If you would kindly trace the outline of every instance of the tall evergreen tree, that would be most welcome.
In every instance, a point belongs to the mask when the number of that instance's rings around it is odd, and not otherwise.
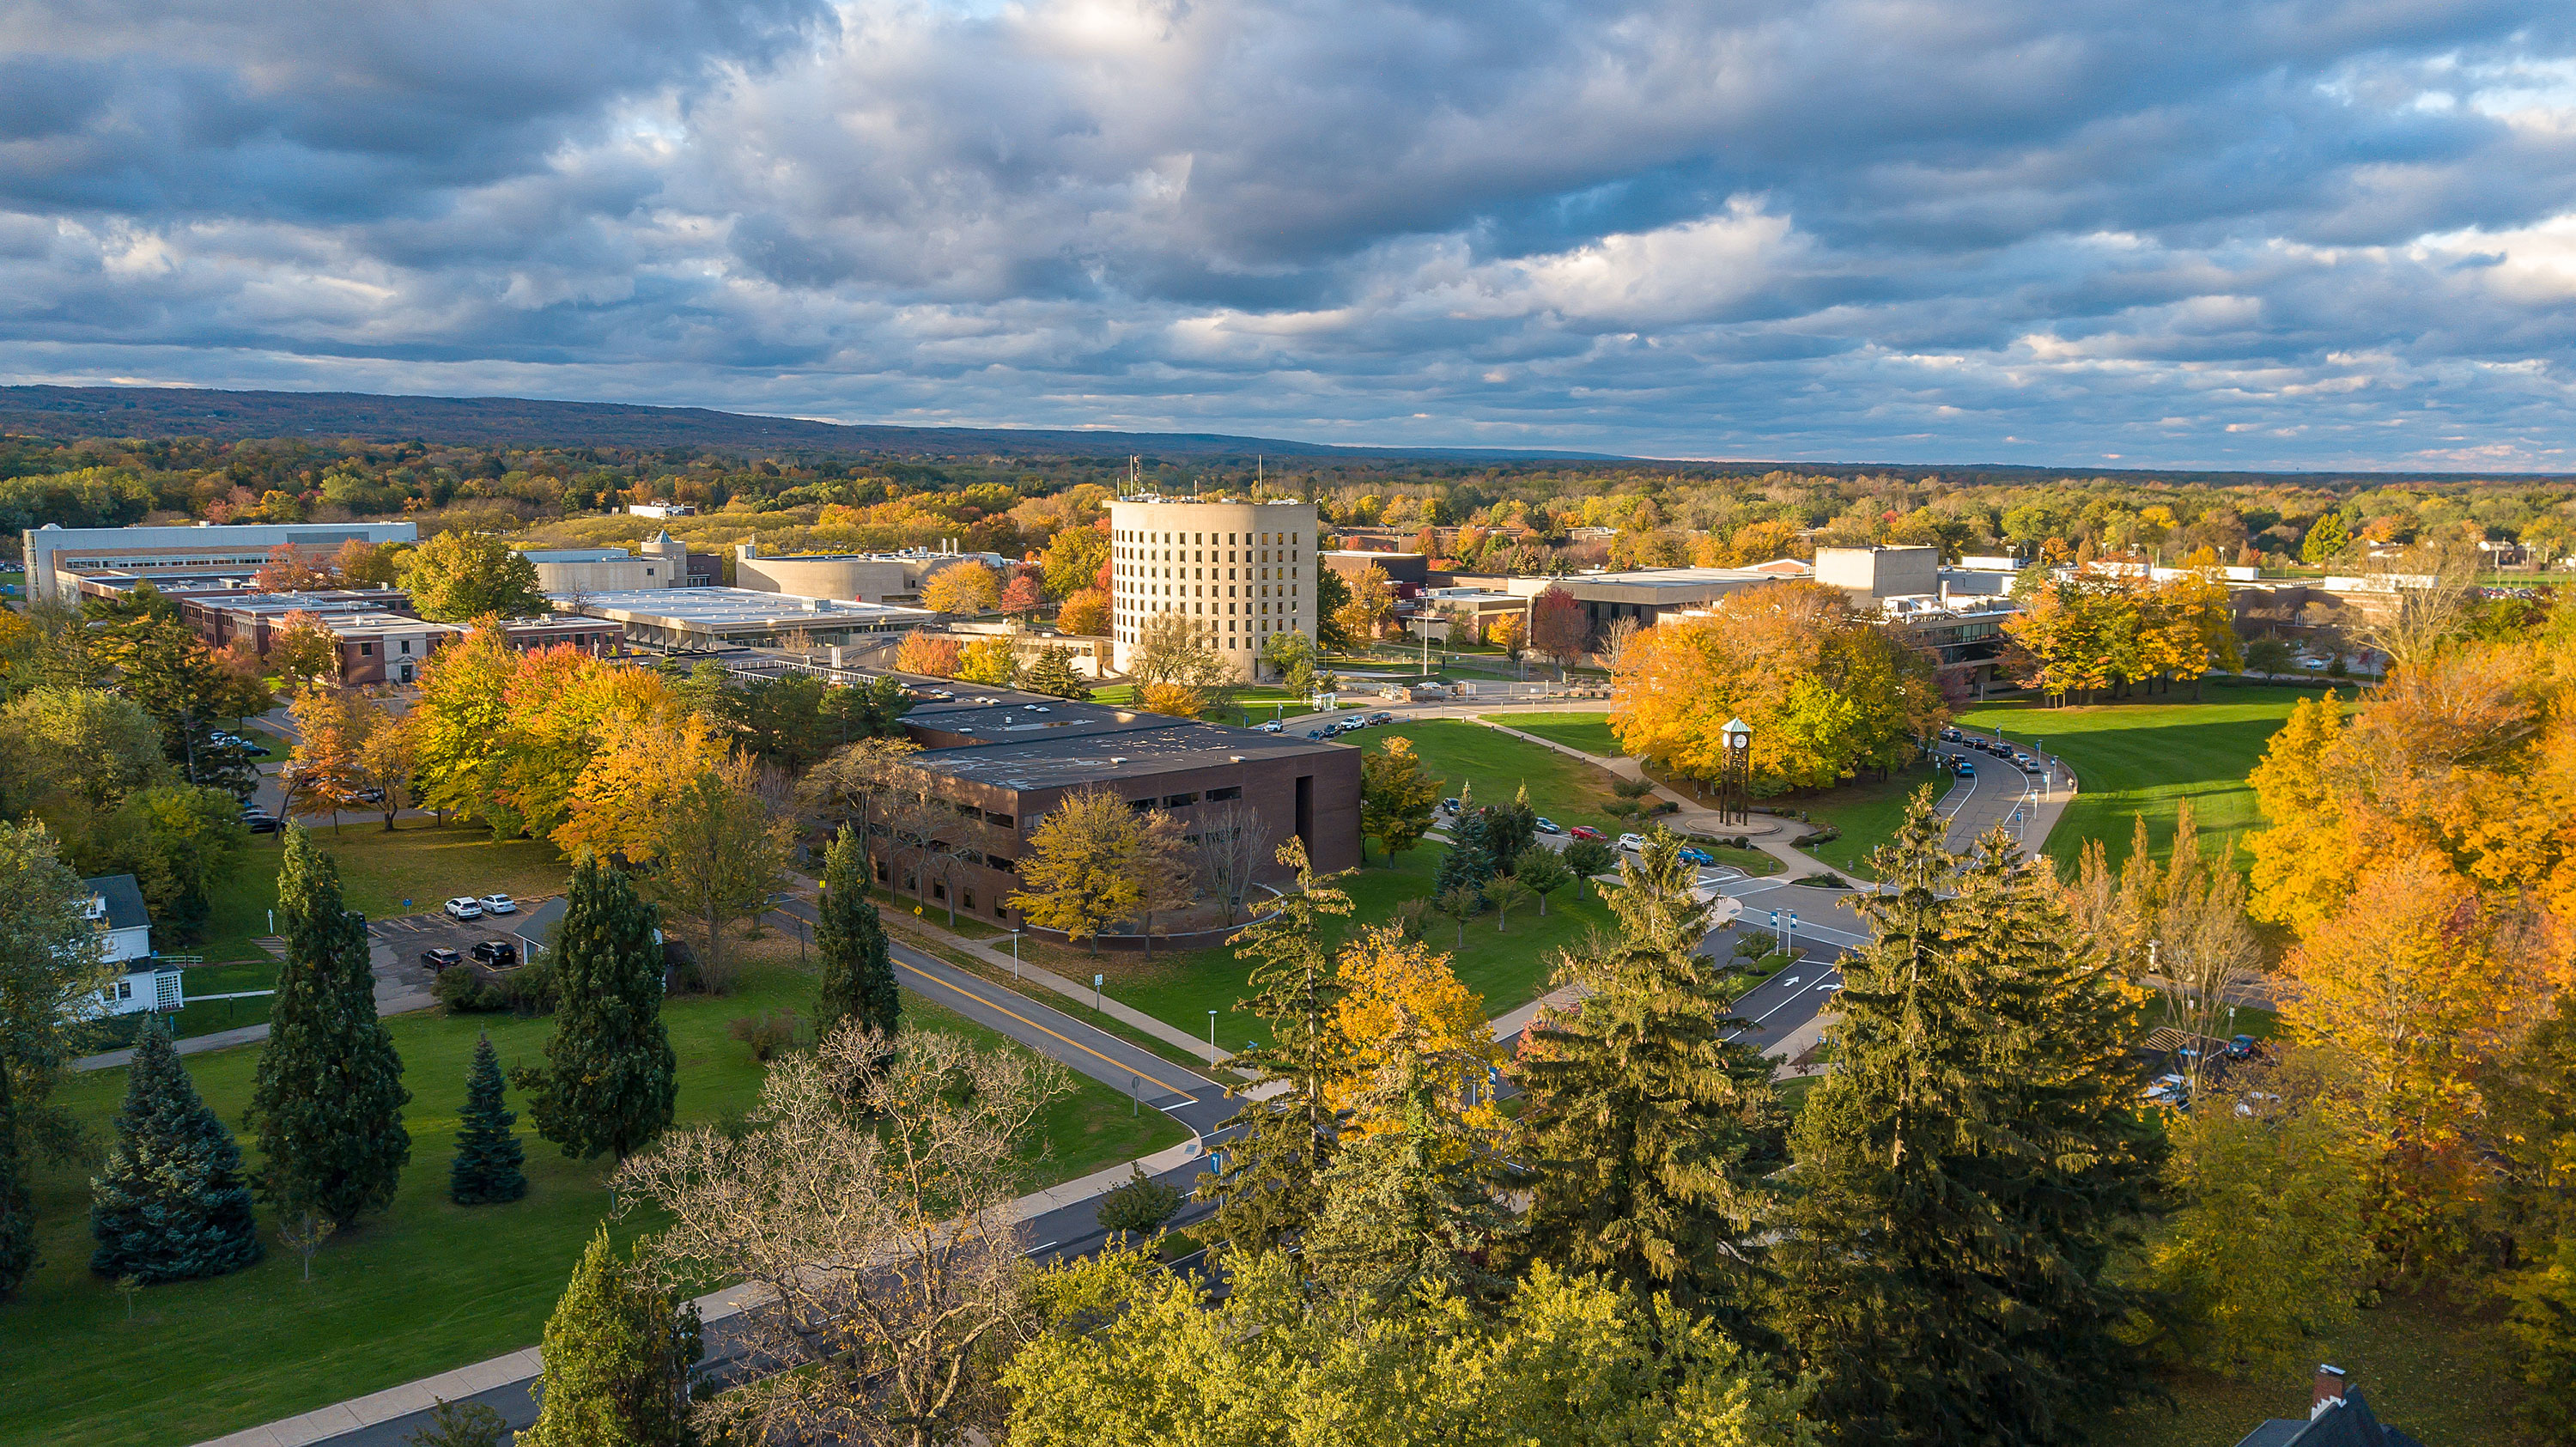
[[[1487,857],[1496,872],[1508,873],[1514,860],[1537,840],[1536,813],[1524,784],[1509,803],[1487,807],[1482,811],[1484,842]]]
[[[654,909],[638,897],[625,872],[587,855],[576,864],[554,950],[561,1001],[543,1069],[519,1068],[511,1077],[529,1097],[529,1114],[543,1136],[577,1158],[612,1152],[620,1162],[660,1134],[672,1121],[676,1091],[676,1060],[660,1016],[664,995],[664,957],[654,937]]]
[[[1451,843],[1437,870],[1431,892],[1436,899],[1457,887],[1479,892],[1498,872],[1490,841],[1486,811],[1481,808],[1470,808],[1462,801],[1460,813],[1450,830]]]
[[[259,1185],[263,1196],[286,1213],[312,1212],[344,1226],[361,1212],[389,1205],[411,1146],[401,1112],[410,1097],[401,1080],[401,1062],[387,1031],[378,1020],[364,918],[344,908],[336,862],[314,845],[306,829],[287,826],[277,892],[287,954],[277,976],[269,1040],[259,1060],[250,1111],[267,1164]]]
[[[1409,1301],[1424,1287],[1471,1298],[1493,1299],[1508,1289],[1505,1279],[1485,1263],[1512,1232],[1512,1223],[1496,1199],[1502,1173],[1491,1140],[1450,1108],[1448,1079],[1435,1057],[1407,1054],[1389,1063],[1374,1083],[1363,1111],[1394,1127],[1365,1134],[1338,1154],[1316,1183],[1323,1204],[1302,1238],[1304,1260],[1315,1276],[1335,1291],[1388,1309]]]
[[[254,1264],[263,1254],[241,1152],[230,1131],[200,1097],[157,1017],[147,1017],[130,1065],[127,1096],[117,1124],[117,1139],[92,1183],[93,1273],[111,1280],[131,1276],[152,1283],[217,1276]]]
[[[495,1050],[487,1035],[479,1038],[469,1073],[467,1102],[461,1114],[456,1153],[451,1166],[450,1199],[460,1205],[504,1203],[521,1199],[527,1193],[523,1147],[512,1130],[517,1114],[503,1109],[504,1083]]]
[[[1872,865],[1891,890],[1861,899],[1873,942],[1843,963],[1838,1069],[1815,1089],[1791,1133],[1800,1194],[1775,1259],[1782,1275],[1777,1323],[1823,1386],[1816,1413],[1844,1442],[2049,1443],[2073,1439],[2076,1419],[2143,1389],[2144,1360],[2114,1332],[2133,1302],[2106,1278],[2106,1263],[2146,1205],[2161,1146],[2134,1110],[2135,1088],[2119,1052],[2136,1013],[2092,942],[2073,927],[2053,879],[1999,830],[1983,838],[1960,876],[1926,789]]]
[[[815,940],[821,959],[821,974],[814,1014],[818,1040],[848,1022],[856,1022],[891,1040],[900,1024],[900,997],[887,938],[877,909],[869,898],[865,854],[854,831],[845,824],[827,852]]]
[[[1325,1095],[1350,1053],[1336,1016],[1343,992],[1322,937],[1324,920],[1352,913],[1348,894],[1314,874],[1302,840],[1293,836],[1279,847],[1277,858],[1297,872],[1299,888],[1231,939],[1240,955],[1254,961],[1248,980],[1254,996],[1238,1004],[1267,1023],[1271,1042],[1231,1056],[1233,1066],[1250,1077],[1228,1091],[1243,1103],[1225,1125],[1239,1132],[1223,1153],[1223,1166],[1198,1187],[1199,1197],[1217,1201],[1216,1230],[1237,1250],[1273,1249],[1305,1229],[1323,1203],[1318,1178],[1331,1161],[1336,1147],[1336,1114]]]
[[[594,1236],[543,1331],[543,1374],[534,1391],[541,1403],[538,1421],[518,1438],[519,1447],[679,1447],[694,1440],[686,1421],[686,1372],[699,1354],[693,1310],[680,1308],[613,1250],[604,1228]]]
[[[1769,1224],[1770,1206],[1758,1178],[1778,1166],[1781,1147],[1766,1063],[1753,1048],[1723,1038],[1733,1020],[1720,992],[1717,963],[1696,949],[1708,928],[1709,904],[1695,896],[1696,869],[1682,858],[1679,839],[1659,831],[1640,854],[1621,863],[1622,884],[1603,893],[1620,926],[1618,935],[1584,957],[1570,955],[1557,981],[1588,987],[1578,1010],[1545,1013],[1533,1027],[1518,1075],[1526,1093],[1519,1152],[1531,1172],[1527,1250],[1574,1273],[1599,1273],[1645,1300],[1661,1292],[1694,1313],[1720,1315],[1741,1336],[1753,1299],[1753,1237]]]

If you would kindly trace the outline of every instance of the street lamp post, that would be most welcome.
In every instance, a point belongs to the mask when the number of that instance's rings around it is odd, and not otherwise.
[[[1750,728],[1738,717],[1730,720],[1720,731],[1724,745],[1724,782],[1721,803],[1721,823],[1749,824],[1749,760]]]
[[[1209,1037],[1211,1052],[1211,1062],[1213,1063],[1217,1056],[1216,1029],[1218,1011],[1214,1008],[1210,1008],[1207,1012],[1209,1019]]]
[[[1011,932],[1013,963],[1013,971],[1015,983],[1020,980],[1020,969],[1019,942],[1022,931],[1015,927]]]

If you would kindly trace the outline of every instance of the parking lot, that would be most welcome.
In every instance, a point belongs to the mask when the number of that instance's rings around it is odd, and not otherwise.
[[[472,921],[457,921],[440,912],[394,917],[371,922],[370,935],[392,948],[396,976],[404,983],[426,990],[435,978],[435,971],[422,960],[422,953],[433,948],[450,948],[470,963],[473,945],[489,940],[504,940],[516,945],[514,930],[544,899],[521,899],[518,914],[485,917]]]

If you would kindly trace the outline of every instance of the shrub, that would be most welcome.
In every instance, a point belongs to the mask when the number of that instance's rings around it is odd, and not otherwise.
[[[1652,792],[1655,787],[1653,781],[1643,778],[1630,779],[1622,778],[1615,781],[1612,786],[1613,791],[1620,799],[1639,799]]]
[[[1627,819],[1639,813],[1642,807],[1635,799],[1619,798],[1607,801],[1601,805],[1601,811],[1615,818]]]
[[[1141,1233],[1153,1231],[1174,1215],[1182,1205],[1182,1194],[1178,1189],[1155,1181],[1145,1175],[1139,1166],[1131,1166],[1131,1180],[1106,1192],[1101,1198],[1096,1218],[1103,1230],[1115,1233]]]
[[[1793,847],[1806,848],[1836,840],[1840,837],[1839,829],[1831,825],[1803,835],[1792,841]]]
[[[755,1061],[765,1062],[796,1043],[798,1017],[793,1010],[764,1011],[760,1016],[734,1018],[729,1027],[732,1037],[749,1045]]]
[[[481,972],[470,965],[459,964],[440,969],[432,987],[432,996],[451,1013],[481,1013],[499,1011],[509,1007],[497,990],[486,985]]]
[[[441,969],[432,986],[432,996],[451,1013],[494,1013],[506,1011],[525,1017],[553,1013],[559,992],[551,964],[532,964],[504,974],[492,975],[471,964],[461,964]]]
[[[1848,887],[1839,875],[1828,872],[1816,872],[1803,877],[1794,882],[1800,885],[1818,888],[1841,889]]]

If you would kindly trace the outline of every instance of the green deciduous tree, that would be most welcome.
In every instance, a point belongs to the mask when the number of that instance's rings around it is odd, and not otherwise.
[[[822,963],[814,1016],[817,1039],[829,1036],[846,1023],[857,1023],[888,1040],[897,1034],[900,1022],[900,996],[888,941],[877,908],[869,898],[866,861],[856,831],[844,825],[827,852],[814,942]]]
[[[1696,950],[1708,927],[1709,904],[1695,896],[1696,873],[1673,836],[1659,831],[1604,895],[1619,923],[1618,935],[1565,960],[1554,982],[1586,987],[1578,1008],[1544,1012],[1529,1033],[1518,1075],[1529,1101],[1520,1118],[1520,1150],[1534,1176],[1526,1222],[1527,1250],[1572,1272],[1598,1272],[1642,1297],[1661,1292],[1697,1314],[1722,1316],[1741,1332],[1755,1293],[1756,1235],[1770,1225],[1773,1207],[1759,1178],[1777,1167],[1780,1148],[1766,1062],[1751,1048],[1725,1039],[1732,1017],[1720,989],[1721,962]]]
[[[1843,962],[1837,1067],[1811,1094],[1790,1136],[1800,1190],[1774,1259],[1782,1274],[1774,1321],[1823,1385],[1818,1412],[1842,1440],[1943,1443],[2069,1441],[2082,1419],[2145,1389],[2143,1353],[2117,1331],[2135,1304],[2105,1270],[2146,1207],[2162,1144],[2135,1112],[2136,1082],[2122,1047],[2136,1032],[2136,1003],[2066,914],[2056,883],[1999,829],[1965,862],[1940,848],[1944,827],[1926,788],[1872,864],[1886,891],[1859,900],[1873,940]]]
[[[51,836],[40,826],[0,822],[0,1301],[12,1295],[36,1262],[31,1199],[24,1184],[28,1162],[36,1151],[66,1155],[78,1138],[77,1126],[47,1099],[91,1035],[92,997],[117,971],[102,959],[101,939],[84,914],[90,891],[59,859]]]
[[[1216,1230],[1236,1250],[1275,1247],[1295,1238],[1322,1205],[1318,1177],[1333,1158],[1338,1132],[1327,1089],[1345,1068],[1350,1046],[1337,1022],[1342,990],[1322,936],[1325,920],[1349,915],[1352,902],[1331,877],[1315,877],[1301,838],[1291,837],[1277,851],[1278,860],[1297,871],[1298,888],[1228,942],[1251,964],[1248,981],[1254,995],[1237,1004],[1266,1023],[1270,1040],[1235,1054],[1229,1062],[1249,1078],[1228,1093],[1244,1102],[1226,1124],[1240,1132],[1223,1156],[1223,1167],[1201,1182],[1199,1196],[1217,1201]]]
[[[559,1144],[567,1155],[585,1159],[608,1151],[622,1162],[670,1126],[676,1094],[676,1060],[661,1018],[665,970],[652,907],[639,899],[625,872],[587,855],[576,863],[555,941],[553,961],[562,1000],[542,1068],[520,1067],[511,1078],[528,1097],[530,1117],[544,1137]]]
[[[221,1275],[256,1263],[263,1254],[241,1152],[230,1131],[200,1097],[157,1017],[147,1017],[134,1051],[125,1102],[116,1125],[116,1140],[91,1184],[92,1273],[110,1280],[132,1277],[149,1284]]]
[[[537,1422],[517,1438],[520,1447],[682,1447],[695,1439],[687,1424],[687,1372],[700,1353],[694,1309],[676,1307],[670,1296],[616,1254],[603,1227],[592,1239],[544,1330],[542,1346],[543,1374],[531,1391],[541,1402]]]
[[[1513,877],[1537,899],[1541,916],[1545,917],[1547,896],[1573,882],[1576,877],[1557,850],[1535,843],[1523,850],[1513,863]]]
[[[410,1098],[401,1081],[401,1061],[377,1014],[364,918],[344,907],[337,866],[301,826],[289,824],[279,877],[278,911],[287,951],[277,977],[268,1044],[260,1056],[250,1110],[266,1163],[260,1185],[263,1196],[287,1214],[308,1212],[343,1225],[362,1212],[388,1206],[411,1147],[401,1111]]]
[[[543,594],[533,562],[495,535],[450,531],[432,536],[402,561],[401,580],[420,616],[436,621],[463,624],[489,615],[505,619],[542,616],[552,608]]]
[[[1803,1412],[1807,1389],[1782,1383],[1712,1326],[1667,1303],[1643,1303],[1599,1281],[1538,1268],[1490,1315],[1454,1295],[1401,1304],[1393,1310],[1308,1293],[1297,1260],[1274,1251],[1231,1258],[1228,1295],[1216,1301],[1196,1277],[1160,1271],[1142,1251],[1112,1251],[1039,1274],[1045,1328],[1014,1358],[1003,1379],[1014,1400],[1009,1439],[1017,1447],[1268,1447],[1282,1443],[1331,1443],[1367,1447],[1626,1447],[1646,1443],[1689,1443],[1701,1447],[1806,1447],[1821,1436]]]
[[[1364,839],[1375,836],[1390,858],[1416,847],[1433,822],[1442,781],[1429,775],[1409,739],[1390,736],[1376,752],[1363,754],[1361,762],[1361,833]]]
[[[469,1071],[467,1098],[460,1117],[455,1156],[451,1165],[449,1199],[460,1205],[505,1203],[523,1198],[529,1186],[523,1171],[524,1148],[512,1129],[517,1114],[503,1108],[504,1082],[496,1051],[487,1036],[480,1036]]]

